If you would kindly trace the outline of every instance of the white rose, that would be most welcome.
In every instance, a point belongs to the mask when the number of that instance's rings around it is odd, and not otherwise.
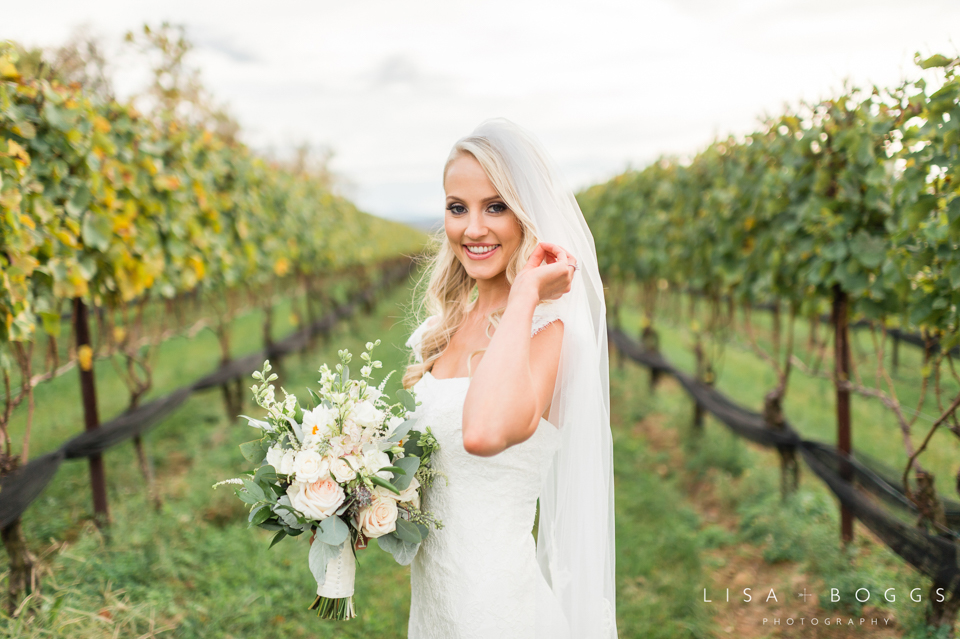
[[[365,428],[370,428],[378,426],[381,422],[383,418],[382,412],[376,409],[371,402],[365,400],[355,405],[351,412],[351,417],[356,423]]]
[[[356,477],[356,473],[354,469],[358,467],[357,459],[354,456],[350,455],[343,458],[338,458],[331,462],[330,467],[330,471],[333,477],[339,482],[344,483],[352,480]]]
[[[266,456],[267,464],[274,467],[275,470],[279,471],[284,452],[283,448],[277,444],[273,444],[268,450]]]
[[[374,498],[370,505],[359,512],[358,522],[361,530],[367,538],[376,538],[395,530],[398,513],[397,501],[390,499],[386,499],[374,492]]]
[[[389,471],[378,472],[381,468],[392,465],[389,456],[375,447],[368,445],[363,452],[362,457],[361,464],[368,475],[376,475],[388,481],[392,478],[392,473]]]
[[[329,476],[318,481],[312,482],[303,482],[295,481],[288,487],[286,492],[290,499],[291,505],[309,519],[322,520],[334,514],[343,502],[345,498],[345,494],[341,486]]]
[[[384,394],[377,388],[372,386],[368,386],[366,394],[367,401],[374,402]]]
[[[322,404],[310,411],[304,411],[303,416],[303,430],[305,443],[317,442],[325,438],[335,429],[337,413],[332,409],[328,409]]]
[[[398,495],[387,489],[380,487],[376,489],[385,497],[390,498],[398,502],[411,502],[416,509],[420,509],[419,481],[413,476],[408,487],[402,491]]]
[[[296,480],[300,482],[314,482],[327,476],[329,472],[329,463],[317,451],[308,449],[297,452],[294,463],[296,474]]]
[[[278,472],[282,474],[290,475],[296,473],[295,458],[296,460],[297,451],[290,449],[286,449],[280,461],[280,465],[275,467]]]

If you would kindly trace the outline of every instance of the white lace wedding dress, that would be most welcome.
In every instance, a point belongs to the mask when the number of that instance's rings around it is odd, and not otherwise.
[[[462,441],[462,410],[469,383],[468,377],[438,379],[428,372],[413,386],[418,400],[422,402],[413,416],[418,419],[417,429],[430,428],[441,446],[434,459],[435,467],[447,475],[448,484],[441,478],[425,491],[422,507],[434,513],[443,523],[442,530],[432,530],[422,544],[411,566],[412,591],[408,639],[561,639],[566,636],[564,615],[537,564],[535,540],[532,531],[542,476],[559,442],[559,433],[551,423],[542,418],[535,434],[528,440],[490,458],[467,454]],[[534,311],[532,335],[558,318],[550,304],[542,302]],[[419,326],[406,343],[420,362],[419,342],[432,317]]]

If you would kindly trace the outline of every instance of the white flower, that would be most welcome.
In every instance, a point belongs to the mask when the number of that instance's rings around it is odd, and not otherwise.
[[[339,482],[344,483],[353,480],[356,476],[355,469],[359,467],[357,459],[352,455],[333,460],[330,464],[330,471],[333,477]]]
[[[294,463],[296,475],[296,480],[300,482],[314,482],[328,476],[329,472],[329,463],[317,451],[308,449],[297,452]]]
[[[369,427],[363,429],[360,440],[361,444],[366,444],[372,441],[374,437],[378,432],[377,428]]]
[[[284,453],[283,448],[277,444],[273,444],[268,450],[266,454],[266,460],[269,465],[279,472],[280,467]]]
[[[383,420],[383,413],[375,408],[371,401],[365,400],[355,405],[352,410],[350,415],[355,422],[361,426],[367,428],[377,427]]]
[[[329,477],[313,482],[303,482],[295,481],[288,487],[286,492],[290,499],[292,506],[306,517],[311,519],[322,520],[334,514],[343,502],[345,498],[345,494],[342,488],[338,483]]]
[[[352,448],[355,448],[359,446],[361,442],[363,431],[360,425],[351,419],[346,419],[344,425],[343,432],[345,445]]]
[[[295,395],[287,393],[284,391],[285,395],[284,406],[284,412],[291,414],[295,413],[295,408],[297,401],[297,399]]]
[[[361,367],[361,375],[364,377],[368,377],[370,376],[372,372],[372,368],[369,364],[365,366]]]
[[[264,402],[267,404],[273,404],[275,401],[275,390],[273,385],[269,385],[266,390],[264,397]]]
[[[381,451],[375,446],[371,445],[364,446],[362,455],[361,464],[367,475],[376,475],[388,481],[392,478],[392,473],[389,471],[378,472],[381,468],[392,465],[390,459],[386,453]]]
[[[375,402],[384,394],[377,388],[372,386],[368,386],[367,391],[367,399],[371,402]]]
[[[275,467],[278,473],[290,475],[295,473],[295,462],[297,451],[290,449],[286,449],[280,461],[280,465]]]
[[[332,459],[340,457],[353,450],[348,451],[349,446],[347,442],[347,438],[343,435],[328,437],[328,441],[330,448],[327,454]]]
[[[315,443],[320,441],[332,433],[336,423],[336,412],[327,408],[322,404],[310,411],[304,411],[303,416],[303,425],[304,439],[305,443]]]
[[[379,486],[376,490],[384,497],[390,498],[398,502],[411,502],[415,508],[420,509],[419,481],[414,476],[407,488],[401,491],[399,495]]]
[[[370,505],[359,512],[358,521],[361,530],[367,538],[376,538],[395,530],[398,513],[397,501],[390,499],[386,499],[376,492]]]

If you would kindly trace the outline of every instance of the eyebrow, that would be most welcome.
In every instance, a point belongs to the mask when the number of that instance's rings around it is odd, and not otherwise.
[[[482,199],[481,202],[484,203],[494,200],[503,199],[498,193],[497,195]],[[453,195],[447,197],[447,200],[462,200],[463,198]]]

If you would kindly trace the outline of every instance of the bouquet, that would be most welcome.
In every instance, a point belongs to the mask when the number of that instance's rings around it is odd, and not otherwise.
[[[236,484],[236,495],[250,507],[248,524],[275,532],[270,547],[286,537],[295,537],[309,531],[314,534],[307,563],[318,585],[317,597],[309,608],[325,619],[349,619],[356,616],[354,606],[355,551],[366,547],[368,539],[373,538],[402,565],[410,564],[431,527],[441,528],[443,524],[430,513],[421,509],[421,491],[439,474],[431,468],[431,456],[440,448],[432,433],[413,430],[415,420],[407,418],[417,407],[415,394],[403,389],[396,392],[396,401],[390,404],[382,391],[393,370],[375,388],[370,382],[372,370],[381,368],[383,363],[371,359],[371,352],[381,341],[367,342],[359,379],[351,378],[349,350],[340,350],[335,372],[322,364],[319,392],[308,389],[309,407],[281,388],[285,399],[276,401],[269,360],[252,377],[260,383],[251,386],[256,403],[268,412],[263,421],[243,415],[261,434],[261,438],[239,445],[244,458],[260,466],[252,473],[213,485]]]

